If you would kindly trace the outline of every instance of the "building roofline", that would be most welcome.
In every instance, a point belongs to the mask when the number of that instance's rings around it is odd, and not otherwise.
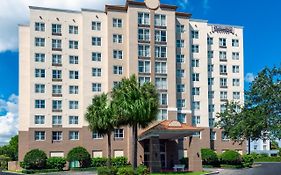
[[[224,26],[237,28],[244,29],[244,26],[235,25],[223,24],[209,23],[208,22],[208,26],[213,25]]]
[[[106,12],[102,10],[93,9],[81,8],[81,11],[93,12],[104,13]]]
[[[208,20],[198,19],[191,18],[190,21],[193,22],[197,22],[208,23]]]
[[[30,27],[30,25],[28,24],[18,24],[19,27]]]
[[[73,13],[81,13],[81,11],[73,10],[60,9],[54,8],[39,7],[35,6],[29,6],[29,9],[35,10],[39,10],[54,11],[60,12]]]
[[[180,17],[184,17],[189,18],[193,15],[192,14],[183,12],[176,12],[176,16]]]

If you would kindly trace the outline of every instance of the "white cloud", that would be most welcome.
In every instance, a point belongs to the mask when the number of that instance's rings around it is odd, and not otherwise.
[[[187,8],[189,5],[189,0],[178,0],[177,3],[179,7],[183,9],[187,9]]]
[[[252,73],[247,73],[245,77],[245,81],[249,83],[253,82],[255,78],[255,75]]]
[[[0,145],[2,145],[8,143],[11,137],[17,134],[18,134],[18,97],[14,94],[13,94],[8,98],[10,99],[6,100],[0,99],[0,112],[2,111],[6,111],[5,112],[2,116],[0,113]]]
[[[28,6],[35,6],[55,8],[61,8],[66,9],[79,10],[82,8],[99,9],[103,10],[105,4],[124,4],[125,0],[1,0],[0,13],[0,52],[8,51],[9,50],[14,51],[18,49],[18,24],[24,24],[28,23],[29,11]]]

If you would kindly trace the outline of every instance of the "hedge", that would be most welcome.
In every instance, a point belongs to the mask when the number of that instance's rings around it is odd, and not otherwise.
[[[128,161],[126,157],[115,157],[117,158],[113,158],[111,159],[112,165],[113,166],[120,167],[128,165]],[[92,158],[92,167],[102,167],[106,166],[106,165],[108,158]]]
[[[219,160],[217,155],[216,152],[215,152],[212,150],[208,148],[204,148],[206,149],[201,149],[201,153],[202,161],[203,165],[215,165],[219,164]]]
[[[222,164],[235,165],[239,165],[243,162],[242,161],[241,155],[237,152],[232,150],[226,150],[228,151],[223,152],[220,157],[221,158],[221,162]]]
[[[81,169],[82,168],[86,168],[91,166],[91,157],[87,150],[85,148],[81,147],[76,147],[69,151],[69,152],[67,156],[67,160],[70,162],[77,161],[79,161]]]
[[[51,157],[47,159],[47,168],[52,169],[54,169],[63,170],[63,169],[65,166],[66,162],[65,158],[59,157]]]
[[[47,156],[45,152],[41,150],[37,149],[33,149],[27,153],[26,154],[22,163],[21,164],[22,168],[28,169],[32,169],[36,170],[38,169],[42,169],[46,168],[47,158]]]

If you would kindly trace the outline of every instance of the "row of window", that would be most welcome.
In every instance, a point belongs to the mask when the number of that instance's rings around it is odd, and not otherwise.
[[[42,99],[36,99],[34,103],[34,107],[37,109],[42,109],[46,108],[46,101]],[[61,111],[62,109],[62,100],[52,100],[52,110],[57,111]],[[79,107],[79,101],[77,101],[71,100],[73,101],[69,101],[69,109],[78,109]]]
[[[227,61],[227,52],[225,51],[219,51],[219,57],[220,61]],[[232,52],[232,60],[239,60],[239,54],[240,56],[239,52]],[[208,58],[210,59],[214,58],[214,51],[208,51]]]
[[[197,96],[201,94],[200,89],[200,87],[193,87],[192,90],[192,94],[193,96]],[[220,91],[220,99],[222,100],[226,100],[228,99],[228,95],[227,91]],[[239,100],[241,95],[240,92],[235,91],[235,92],[232,93],[232,99],[235,100]],[[208,94],[208,98],[212,99],[213,97],[214,99],[214,91],[209,91]],[[185,87],[183,86],[184,87],[180,86],[176,87],[178,88],[177,90],[181,91],[179,92],[184,92],[185,89],[181,89]]]

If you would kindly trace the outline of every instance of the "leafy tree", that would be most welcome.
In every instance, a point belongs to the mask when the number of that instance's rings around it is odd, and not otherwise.
[[[132,163],[135,170],[137,166],[137,146],[138,128],[145,128],[150,124],[157,119],[158,110],[159,104],[158,97],[158,93],[154,85],[150,83],[146,83],[142,85],[139,84],[135,75],[133,75],[129,78],[123,78],[121,82],[114,88],[112,93],[113,103],[116,109],[118,122],[119,125],[129,125],[132,129],[132,135],[133,139],[131,144],[133,145],[132,154]]]
[[[277,142],[273,140],[274,141],[271,141],[270,145],[270,149],[273,150],[278,150],[279,147]]]
[[[18,160],[18,135],[15,136],[10,139],[12,140],[10,140],[8,145],[3,145],[5,146],[0,147],[0,155],[4,155],[8,156],[11,160],[15,161]]]
[[[23,168],[28,169],[44,169],[46,167],[47,157],[46,153],[43,151],[38,149],[34,149],[30,151],[26,153],[26,154],[23,161]]]
[[[89,127],[91,131],[97,132],[102,135],[107,135],[108,141],[107,139],[108,145],[108,154],[107,165],[111,167],[111,137],[112,131],[114,131],[116,124],[114,117],[114,110],[112,106],[111,102],[109,102],[107,95],[103,93],[103,94],[94,97],[92,101],[92,103],[87,109],[87,111],[85,117],[89,124]]]
[[[85,148],[81,147],[76,147],[69,151],[69,152],[67,156],[67,160],[70,162],[77,161],[79,161],[80,167],[85,168],[89,167],[91,164],[91,157],[87,150]]]

